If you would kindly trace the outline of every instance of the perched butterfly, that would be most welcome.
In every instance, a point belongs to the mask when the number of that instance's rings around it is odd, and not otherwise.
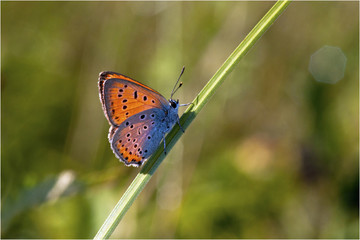
[[[104,113],[111,126],[110,126],[108,138],[112,149],[117,158],[128,166],[139,166],[153,154],[162,139],[164,139],[164,151],[166,154],[165,135],[177,122],[182,130],[179,120],[178,111],[179,106],[185,106],[189,104],[179,104],[179,101],[172,99],[173,94],[181,87],[182,83],[176,88],[178,82],[184,71],[184,67],[174,87],[169,100],[166,100],[161,94],[147,86],[135,80],[121,74],[113,72],[101,72],[99,75],[99,85],[100,99]]]

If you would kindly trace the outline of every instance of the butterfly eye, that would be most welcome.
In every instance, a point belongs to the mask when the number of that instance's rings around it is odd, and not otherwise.
[[[173,101],[169,102],[171,103],[171,107],[176,108],[177,107],[177,103]]]

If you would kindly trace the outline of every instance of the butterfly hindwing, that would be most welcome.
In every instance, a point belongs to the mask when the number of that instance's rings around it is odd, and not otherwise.
[[[161,109],[168,104],[167,100],[157,92],[149,87],[121,74],[110,72],[100,72],[99,83],[100,97],[106,117],[112,126],[118,126],[131,116],[152,108],[156,108]]]
[[[119,126],[111,138],[109,138],[113,151],[118,158],[127,165],[140,166],[145,160],[149,158],[156,149],[163,138],[165,134],[163,130],[162,121],[165,115],[161,109],[149,109],[128,118]]]

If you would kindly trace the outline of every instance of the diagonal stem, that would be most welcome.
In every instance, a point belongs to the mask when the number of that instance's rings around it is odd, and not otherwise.
[[[218,70],[201,91],[190,106],[184,113],[180,119],[180,123],[184,130],[186,129],[209,100],[216,90],[232,71],[236,65],[247,53],[285,9],[290,4],[291,0],[278,0],[273,6],[258,23],[245,38]],[[148,161],[130,185],[108,217],[98,232],[94,239],[100,239],[109,238],[127,211],[148,182],[165,157],[163,152],[164,148],[161,144],[156,151]],[[183,134],[178,125],[175,125],[166,137],[167,149],[169,151]]]

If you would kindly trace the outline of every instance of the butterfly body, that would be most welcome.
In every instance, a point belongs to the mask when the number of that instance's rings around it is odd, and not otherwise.
[[[123,75],[112,72],[101,72],[99,78],[99,84],[100,98],[105,115],[111,125],[108,136],[111,147],[117,158],[128,166],[139,166],[154,153],[160,142],[171,129],[179,120],[178,112],[179,102],[172,99],[167,100],[159,93],[143,84]]]

